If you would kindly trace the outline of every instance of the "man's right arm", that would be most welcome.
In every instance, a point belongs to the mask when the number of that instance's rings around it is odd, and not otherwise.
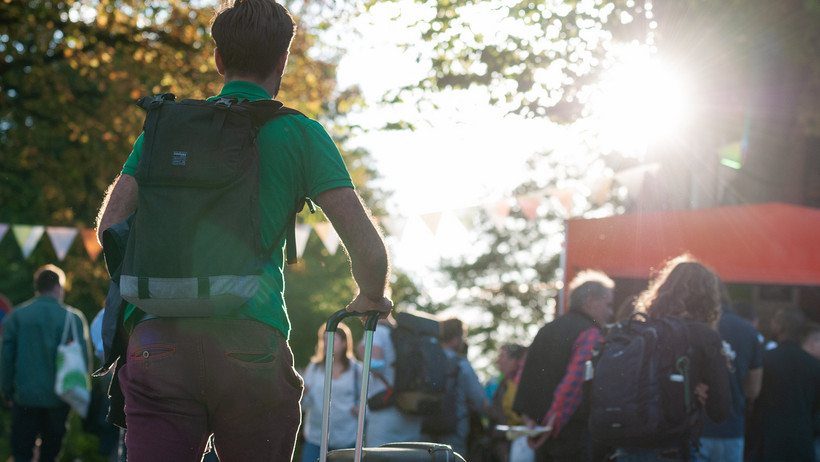
[[[348,311],[364,312],[371,311],[380,311],[386,316],[392,309],[392,303],[386,296],[389,274],[389,264],[386,247],[380,234],[372,222],[360,198],[352,188],[340,187],[323,191],[316,196],[316,202],[331,222],[342,241],[350,259],[352,274],[359,288],[359,295],[347,306]]]
[[[136,180],[132,175],[124,173],[117,177],[107,190],[98,214],[97,221],[97,233],[98,241],[102,244],[102,233],[110,227],[126,219],[132,213],[136,210],[138,195],[138,186]]]

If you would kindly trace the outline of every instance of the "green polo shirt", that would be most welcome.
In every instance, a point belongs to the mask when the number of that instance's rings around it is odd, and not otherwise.
[[[312,198],[324,191],[340,187],[353,187],[352,181],[341,156],[336,146],[321,124],[306,117],[295,115],[287,115],[273,118],[263,126],[257,138],[260,154],[260,194],[262,237],[264,246],[268,247],[285,226],[289,212],[303,192]],[[260,282],[260,287],[255,296],[240,308],[243,315],[275,327],[288,337],[290,329],[284,298],[284,248],[285,240],[283,236],[263,272]],[[225,84],[220,94],[208,100],[224,97],[252,100],[271,99],[271,95],[259,85],[243,81],[234,81]],[[123,168],[122,173],[133,175],[141,155],[143,140],[141,134]],[[130,304],[125,315],[128,320],[136,308]]]

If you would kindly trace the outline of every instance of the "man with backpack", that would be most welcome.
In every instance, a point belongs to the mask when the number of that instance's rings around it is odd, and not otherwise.
[[[344,243],[359,291],[347,310],[390,312],[393,304],[385,295],[389,272],[385,245],[356,192],[337,148],[320,123],[289,111],[258,124],[258,135],[236,149],[257,146],[258,175],[251,169],[249,179],[258,178],[258,197],[250,197],[225,209],[225,214],[244,213],[258,217],[239,227],[259,234],[265,250],[258,277],[248,274],[214,277],[192,274],[194,298],[179,309],[192,315],[174,315],[173,302],[154,301],[150,308],[129,304],[123,314],[125,330],[130,333],[128,347],[117,375],[125,400],[129,461],[199,461],[210,434],[221,461],[291,460],[299,423],[302,382],[293,367],[293,357],[287,341],[290,329],[284,301],[284,241],[304,197],[312,198],[328,217]],[[228,127],[230,122],[243,120],[232,115],[234,108],[253,107],[243,101],[268,102],[278,94],[296,24],[285,8],[271,0],[235,0],[227,3],[217,13],[212,24],[216,66],[225,83],[220,94],[212,99],[214,127]],[[189,169],[217,175],[224,164],[197,165],[199,152],[168,144],[167,162],[156,152],[166,138],[215,138],[221,146],[232,136],[247,140],[249,130],[190,133],[169,134],[146,123],[145,138],[141,135],[101,208],[98,235],[136,212],[134,225],[147,243],[170,243],[169,249],[198,241],[200,235],[186,235],[186,229],[160,231],[157,209],[178,199],[196,200],[196,194],[217,196],[210,182],[162,196],[150,194],[168,183],[142,181],[154,173],[171,177]],[[179,281],[156,278],[160,286],[151,288],[152,278],[135,272],[130,280],[134,285],[136,304],[157,294],[160,289],[189,290],[173,284]],[[125,261],[175,266],[180,263],[171,258],[147,257],[133,246],[133,226]],[[208,296],[229,285],[251,287],[252,293],[222,298]],[[226,234],[213,247],[233,245],[232,238]],[[202,261],[201,247],[193,252],[192,259],[202,264],[219,263]],[[197,294],[208,309],[199,310]],[[140,162],[144,155],[153,161]]]
[[[397,350],[394,345],[393,334],[398,327],[394,316],[390,315],[387,319],[380,320],[374,333],[371,354],[371,378],[368,389],[368,401],[367,420],[364,438],[366,447],[374,447],[393,442],[412,442],[421,440],[422,415],[409,414],[401,411],[395,401],[393,392],[396,384],[397,364]],[[358,347],[358,354],[362,358],[364,349],[364,341]]]
[[[465,332],[463,322],[455,317],[441,321],[442,343],[447,360],[447,369],[446,386],[441,411],[423,418],[422,431],[426,440],[450,445],[455,452],[467,457],[467,441],[470,428],[470,410],[483,414],[487,412],[490,404],[483,387],[469,361],[463,354],[465,347]]]
[[[592,448],[587,429],[587,419],[588,411],[582,402],[585,363],[592,357],[593,346],[602,339],[600,330],[613,314],[613,294],[614,282],[602,272],[588,270],[578,274],[569,285],[569,311],[541,328],[529,348],[512,409],[519,414],[528,426],[544,425],[551,429],[536,438],[531,439],[531,446],[536,449],[536,461],[562,461],[573,462],[589,460],[592,455]]]

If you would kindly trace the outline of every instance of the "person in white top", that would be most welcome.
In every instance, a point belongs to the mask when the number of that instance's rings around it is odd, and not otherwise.
[[[361,364],[355,359],[351,332],[345,324],[340,323],[335,335],[332,372],[332,393],[328,442],[329,450],[348,448],[354,447],[356,436],[359,393],[361,382]],[[304,443],[301,461],[316,461],[319,457],[322,439],[323,398],[326,366],[325,362],[326,342],[325,324],[318,330],[318,340],[315,353],[302,375],[304,380],[305,388],[301,403],[302,409],[305,414],[303,431]]]

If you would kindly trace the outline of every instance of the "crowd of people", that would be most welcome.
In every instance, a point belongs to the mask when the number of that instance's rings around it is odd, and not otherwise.
[[[771,340],[764,341],[753,307],[747,302],[731,302],[727,288],[713,271],[686,255],[670,260],[645,291],[613,311],[614,282],[600,271],[582,271],[569,286],[568,311],[542,327],[530,345],[507,343],[499,347],[495,363],[498,375],[483,385],[466,356],[468,329],[461,320],[452,317],[441,321],[441,343],[447,356],[458,363],[456,406],[457,425],[451,434],[425,434],[422,417],[407,415],[394,406],[368,410],[365,426],[365,445],[372,446],[401,441],[429,441],[447,444],[474,462],[489,462],[698,460],[709,461],[814,461],[820,451],[820,412],[820,325],[807,320],[804,312],[796,308],[782,308],[770,319]],[[590,431],[586,368],[615,322],[629,322],[640,312],[651,318],[676,317],[686,322],[691,349],[691,392],[698,397],[698,413],[688,438],[662,447],[603,446]],[[54,393],[54,356],[67,315],[73,317],[82,335],[78,339],[92,364],[92,352],[100,356],[99,324],[102,316],[96,317],[90,330],[82,313],[63,303],[66,276],[59,268],[48,264],[34,274],[35,298],[14,308],[4,320],[2,342],[2,392],[12,411],[10,441],[16,460],[31,460],[36,446],[41,461],[54,460],[61,448],[70,407]],[[334,341],[332,372],[333,395],[328,443],[329,450],[354,447],[356,435],[362,373],[361,344],[357,349],[349,328],[341,323]],[[324,325],[318,330],[316,352],[301,374],[304,384],[299,460],[317,460],[322,442],[321,424],[326,347]],[[369,398],[381,393],[395,377],[396,354],[391,334],[396,325],[392,315],[380,320],[373,341],[371,367],[378,380],[370,380]],[[124,442],[112,425],[105,450],[113,462],[124,455]],[[502,425],[546,428],[533,436],[508,437],[509,432],[496,430]],[[213,451],[207,457],[217,460]]]
[[[495,364],[501,376],[487,385],[483,396],[475,392],[480,386],[465,357],[465,374],[459,375],[459,431],[445,438],[433,438],[422,433],[420,418],[402,414],[396,407],[370,412],[366,443],[372,446],[391,441],[442,441],[477,461],[637,461],[660,460],[746,461],[814,461],[820,386],[820,326],[806,321],[803,312],[795,307],[779,310],[771,321],[772,341],[764,345],[754,314],[747,302],[732,303],[719,275],[687,255],[671,259],[642,293],[630,298],[615,314],[613,307],[614,282],[604,274],[593,270],[580,273],[570,286],[568,312],[542,327],[530,346],[509,343],[501,347]],[[683,439],[658,447],[604,446],[590,433],[588,393],[584,388],[586,363],[593,359],[594,349],[605,341],[608,328],[617,322],[627,322],[638,312],[655,319],[671,317],[685,321],[690,349],[689,383],[691,394],[697,398],[697,414]],[[390,321],[388,317],[374,347],[374,367],[393,377],[389,366],[394,360],[389,337]],[[443,325],[458,325],[442,338],[453,355],[462,352],[466,339],[461,321],[448,318]],[[549,428],[535,436],[508,440],[502,432],[492,431],[499,425],[520,425]],[[483,424],[470,426],[471,415],[483,417]],[[355,414],[349,410],[349,425],[355,425]]]

